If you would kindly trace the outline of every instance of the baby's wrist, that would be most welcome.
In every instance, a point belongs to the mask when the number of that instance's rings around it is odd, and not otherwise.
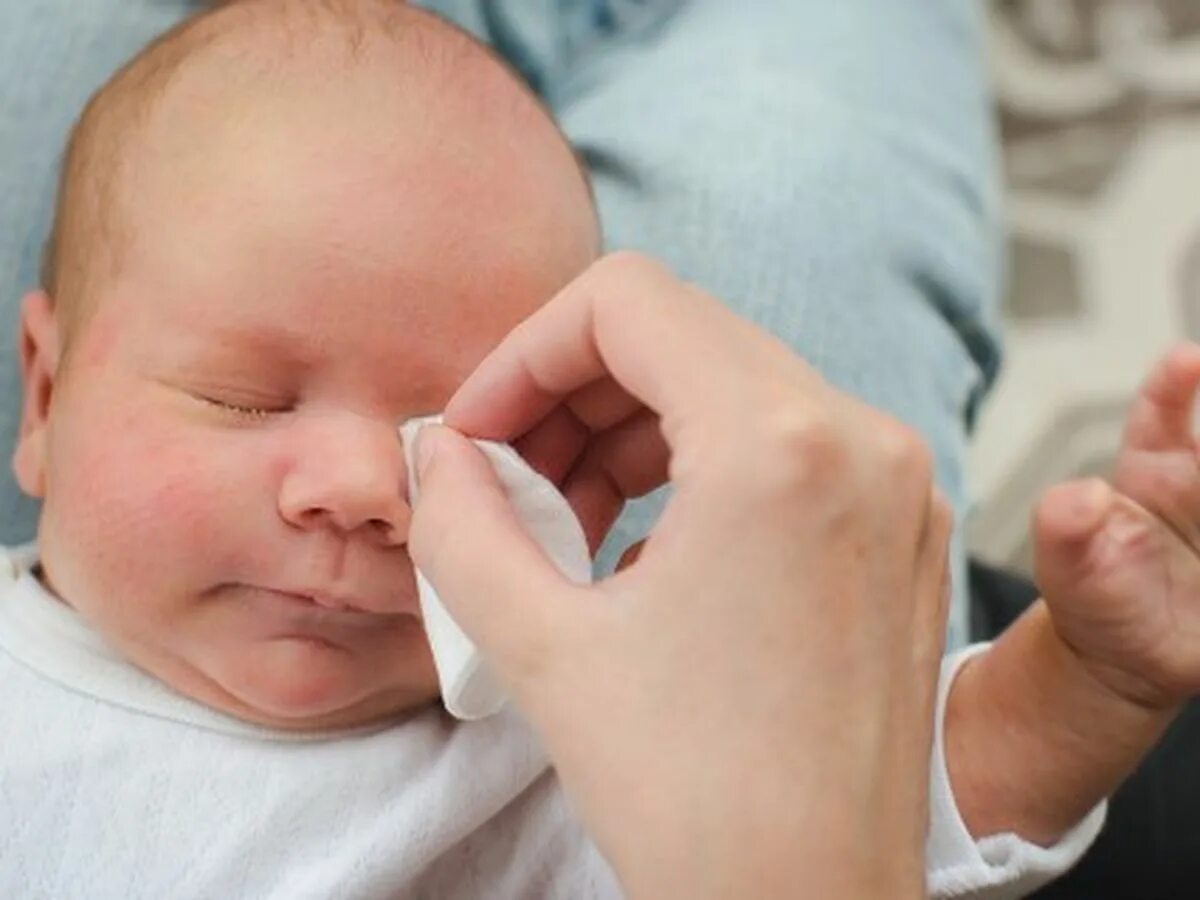
[[[945,722],[945,749],[952,787],[964,821],[975,838],[1009,831],[1042,845],[1052,844],[1117,787],[1134,768],[1170,722],[1174,712],[1132,702],[1092,669],[1057,635],[1044,602],[1032,607],[987,651],[964,666],[950,693]]]
[[[1060,633],[1053,623],[1053,613],[1046,618],[1056,641],[1060,646],[1063,659],[1082,689],[1094,693],[1101,704],[1112,704],[1143,715],[1173,719],[1187,698],[1161,684],[1153,678],[1102,658],[1081,648]]]
[[[1090,740],[1110,736],[1117,741],[1123,736],[1134,744],[1148,749],[1179,711],[1180,703],[1158,688],[1149,680],[1087,653],[1065,639],[1057,628],[1049,605],[1043,599],[1031,612],[1029,625],[1039,633],[1038,639],[1029,642],[1030,648],[1037,647],[1036,660],[1031,660],[1033,670],[1043,679],[1041,694],[1047,715],[1058,717]]]
[[[1095,692],[1105,699],[1099,702],[1107,702],[1134,712],[1153,717],[1174,718],[1182,706],[1183,700],[1144,677],[1102,660],[1091,658],[1085,653],[1079,651],[1068,642],[1063,641],[1064,652],[1079,669],[1079,680],[1090,683]]]

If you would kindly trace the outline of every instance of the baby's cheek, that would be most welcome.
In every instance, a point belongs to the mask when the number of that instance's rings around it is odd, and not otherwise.
[[[94,447],[82,467],[79,492],[88,499],[87,506],[102,516],[107,526],[128,531],[143,531],[170,519],[185,516],[201,495],[202,471],[188,454],[176,446],[163,442],[148,444],[140,442],[134,434],[130,440],[121,447],[106,445]]]
[[[189,446],[162,447],[157,458],[144,460],[146,467],[152,471],[143,484],[134,514],[144,517],[144,525],[189,555],[191,562],[202,566],[219,561],[230,546],[241,543],[249,523],[255,521],[254,508],[260,501],[261,489],[256,490],[251,475],[252,467],[231,464],[215,449],[208,453],[200,452]]]
[[[140,566],[152,566],[156,556],[164,565],[181,566],[180,551],[200,552],[219,535],[218,504],[238,488],[213,472],[212,464],[193,442],[130,427],[119,439],[87,441],[73,465],[64,466],[59,486],[70,504],[72,522],[66,526],[84,540],[103,543],[109,559],[140,557]]]

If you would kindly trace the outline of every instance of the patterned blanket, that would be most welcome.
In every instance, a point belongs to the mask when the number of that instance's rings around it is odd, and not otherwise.
[[[1028,521],[1032,505],[1045,485],[1079,474],[1106,473],[1117,442],[1127,400],[1153,359],[1182,336],[1200,340],[1200,3],[1195,0],[991,0],[990,49],[1003,143],[1012,267],[1003,311],[1007,353],[1005,371],[975,437],[971,467],[978,504],[970,529],[973,551],[989,561],[1028,570]]]

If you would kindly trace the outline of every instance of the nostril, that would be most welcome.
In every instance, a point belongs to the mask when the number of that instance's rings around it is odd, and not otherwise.
[[[297,517],[298,524],[307,527],[317,527],[323,523],[330,517],[326,510],[317,507],[301,510]]]
[[[385,519],[381,518],[370,518],[367,523],[369,528],[380,536],[384,538],[390,539],[394,530],[392,523]]]

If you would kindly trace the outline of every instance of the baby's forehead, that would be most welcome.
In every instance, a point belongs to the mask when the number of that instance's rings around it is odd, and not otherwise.
[[[137,169],[157,163],[173,168],[201,161],[214,147],[229,149],[225,165],[269,142],[272,135],[312,124],[304,138],[315,143],[319,135],[334,143],[343,130],[362,139],[376,139],[379,152],[399,143],[427,139],[428,132],[403,119],[406,112],[424,114],[480,102],[480,97],[506,93],[511,114],[528,98],[526,115],[536,110],[536,101],[468,35],[403,3],[362,1],[337,5],[359,10],[358,18],[307,21],[298,36],[273,21],[295,7],[325,9],[325,4],[239,3],[229,23],[214,15],[194,36],[184,33],[161,65],[146,64],[146,77],[119,78],[113,85],[114,107],[125,105],[135,110],[114,148],[138,156]],[[369,19],[362,10],[389,10]]]
[[[167,34],[121,71],[91,103],[73,138],[64,175],[56,226],[47,255],[45,285],[61,302],[69,292],[56,283],[61,272],[90,273],[99,268],[116,268],[122,245],[135,229],[169,227],[172,215],[147,208],[172,192],[144,190],[154,178],[171,189],[187,186],[189,177],[231,181],[238,167],[270,149],[272,129],[280,141],[298,143],[289,131],[307,120],[313,157],[341,136],[384,154],[409,140],[429,140],[430,114],[448,113],[457,104],[462,122],[483,115],[527,146],[548,141],[569,160],[567,144],[523,83],[468,35],[426,13],[390,0],[353,0],[331,5],[244,0]],[[328,176],[338,160],[335,152],[317,168],[295,167],[291,174],[301,187]],[[205,165],[219,157],[223,163],[214,171]],[[413,114],[404,125],[404,110]]]

